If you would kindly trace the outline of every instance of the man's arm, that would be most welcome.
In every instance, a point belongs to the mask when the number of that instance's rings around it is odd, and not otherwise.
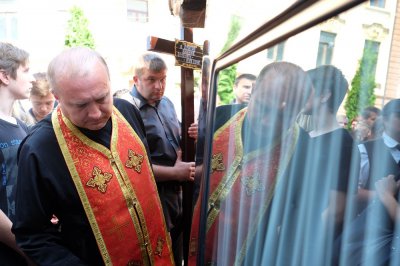
[[[0,210],[0,241],[16,251],[22,255],[22,253],[18,247],[17,247],[14,234],[11,231],[12,223],[2,210]]]
[[[399,189],[400,185],[400,181],[395,182],[394,175],[390,175],[388,176],[383,178],[379,180],[375,183],[375,187],[377,192],[377,194],[380,200],[388,211],[389,215],[393,221],[399,221],[400,219],[400,206],[397,201],[395,196]]]
[[[58,231],[50,221],[53,213],[52,208],[54,202],[49,195],[50,193],[44,185],[42,173],[52,174],[50,170],[47,168],[45,163],[39,165],[41,161],[32,150],[35,148],[23,145],[20,151],[18,165],[18,181],[16,197],[16,218],[12,228],[17,244],[27,256],[39,265],[84,265],[84,263],[64,245],[62,237]],[[58,176],[62,178],[67,178],[64,176]]]
[[[324,210],[322,214],[322,218],[325,224],[331,221],[335,224],[339,224],[343,222],[346,204],[346,193],[345,193],[341,191],[330,191],[328,207]]]
[[[16,251],[18,253],[23,257],[24,257],[28,264],[29,265],[34,265],[34,264],[22,251],[17,245],[16,242],[15,237],[11,230],[12,226],[12,223],[2,210],[0,210],[0,242],[1,242],[5,244],[9,247]]]
[[[359,175],[358,192],[357,196],[358,202],[362,204],[366,204],[375,196],[375,192],[367,187],[368,180],[369,176],[369,170],[370,166],[367,152],[364,144],[363,144],[358,145],[358,146],[360,154],[360,170]]]
[[[182,159],[181,151],[178,151],[178,156],[174,166],[165,166],[153,164],[153,171],[157,182],[170,181],[193,181],[195,173],[195,162],[183,162]]]

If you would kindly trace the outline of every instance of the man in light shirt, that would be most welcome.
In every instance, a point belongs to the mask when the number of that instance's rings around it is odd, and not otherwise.
[[[359,144],[359,148],[361,157],[358,198],[361,205],[359,206],[362,210],[375,195],[375,190],[374,185],[377,180],[390,174],[396,175],[400,174],[400,167],[398,164],[400,160],[400,150],[398,149],[400,141],[400,99],[394,99],[387,103],[382,110],[382,117],[384,128],[382,136],[374,140]]]

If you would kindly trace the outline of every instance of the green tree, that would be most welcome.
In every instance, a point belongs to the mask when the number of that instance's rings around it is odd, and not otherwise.
[[[83,10],[75,6],[70,9],[71,18],[68,21],[68,25],[67,32],[65,38],[65,47],[72,47],[81,46],[88,47],[93,49],[95,48],[94,39],[91,33],[88,28],[88,24],[89,24],[87,19],[84,15]]]
[[[367,47],[364,51],[363,56],[359,62],[359,65],[355,75],[351,83],[351,88],[346,99],[345,106],[346,114],[349,121],[353,121],[361,112],[365,107],[369,106],[373,106],[375,103],[376,97],[374,93],[374,90],[376,86],[375,79],[375,72],[377,59],[377,55],[372,50]],[[348,123],[348,127],[351,128],[351,123]]]
[[[218,81],[218,94],[220,98],[221,103],[226,104],[230,103],[235,97],[233,93],[233,87],[236,76],[237,65],[235,64],[224,69],[219,72]],[[221,51],[221,53],[225,52],[233,43],[237,37],[240,31],[241,27],[240,18],[236,16],[232,16],[231,21],[230,29],[228,34],[228,38]]]

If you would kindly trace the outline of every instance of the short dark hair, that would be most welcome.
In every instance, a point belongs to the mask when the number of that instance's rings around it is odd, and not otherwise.
[[[156,72],[160,72],[168,69],[166,63],[162,57],[158,54],[154,52],[149,51],[140,55],[135,65],[134,71],[134,75],[141,77],[143,74],[145,69]]]
[[[392,114],[396,114],[400,115],[400,99],[394,99],[385,104],[385,105],[382,110],[382,117],[385,119],[390,118],[388,117]]]
[[[327,102],[329,110],[335,114],[343,101],[348,89],[348,82],[344,76],[341,70],[336,67],[332,65],[324,65],[307,71],[308,74],[312,81],[314,89],[315,95],[321,95],[325,89],[331,92],[331,96]]]
[[[242,74],[237,77],[236,78],[234,83],[235,87],[239,82],[240,80],[245,79],[251,80],[255,81],[257,77],[255,75],[247,73],[243,73],[245,74]]]
[[[362,112],[361,115],[363,119],[368,119],[371,115],[371,113],[375,113],[378,117],[380,115],[381,111],[379,108],[372,106],[367,106],[369,107],[365,107]]]

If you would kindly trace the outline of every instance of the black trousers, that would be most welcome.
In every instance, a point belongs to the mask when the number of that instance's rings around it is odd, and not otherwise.
[[[170,181],[166,182],[161,182],[157,183],[158,190],[162,206],[167,227],[167,229],[170,233],[172,244],[172,249],[176,266],[181,266],[183,259],[183,227],[182,204],[182,187],[180,183],[175,181]]]

